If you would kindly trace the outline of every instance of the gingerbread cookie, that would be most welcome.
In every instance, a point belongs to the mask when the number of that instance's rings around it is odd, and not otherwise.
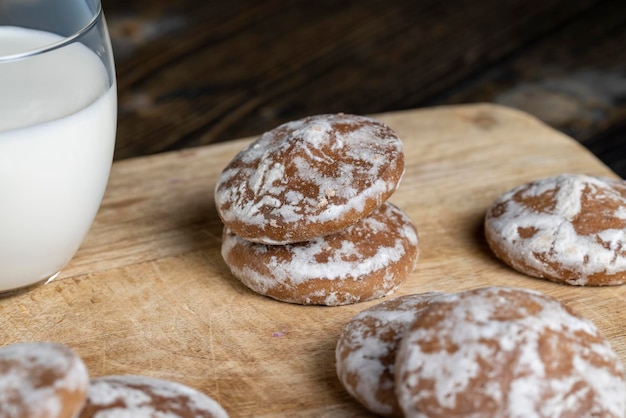
[[[403,296],[380,303],[357,314],[344,328],[338,340],[336,348],[336,366],[339,379],[347,391],[365,407],[378,415],[390,417],[403,417],[402,413],[396,399],[394,377],[394,366],[397,349],[406,331],[429,303],[442,293],[435,292]]]
[[[372,118],[354,115],[337,114],[313,116],[284,124],[266,133],[234,157],[222,172],[215,189],[216,208],[223,222],[232,232],[248,241],[279,245],[310,240],[337,232],[365,217],[383,203],[396,189],[404,172],[404,159],[401,141],[388,126]]]
[[[225,228],[222,245],[222,256],[234,275],[245,285],[256,292],[282,301],[301,304],[340,305],[373,299],[389,294],[397,288],[414,268],[418,257],[418,241],[417,232],[410,220],[400,209],[387,202],[368,217],[338,233],[299,243],[284,245],[267,245],[254,243],[244,240]]]
[[[491,287],[444,295],[431,302],[406,333],[397,352],[395,367],[396,391],[399,403],[406,417],[466,417],[483,418],[534,417],[538,418],[577,417],[623,418],[626,410],[626,385],[622,363],[608,342],[591,322],[582,318],[553,298],[530,290]]]
[[[574,174],[564,174],[554,177],[541,179],[518,186],[499,197],[486,213],[485,222],[485,234],[490,247],[496,256],[515,269],[528,275],[574,285],[619,285],[626,282],[626,185],[625,181]]]
[[[0,348],[0,418],[25,417],[50,418],[72,418],[76,416],[85,402],[89,380],[87,369],[78,355],[67,346],[60,344],[44,342],[30,342],[10,345]]]
[[[126,375],[118,376],[107,376],[93,379],[90,385],[87,402],[79,418],[115,418],[122,417],[145,418],[163,417],[174,418],[229,418],[224,410],[216,401],[194,389],[178,383],[144,376]]]

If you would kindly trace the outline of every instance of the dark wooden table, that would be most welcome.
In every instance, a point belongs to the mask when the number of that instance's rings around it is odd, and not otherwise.
[[[317,113],[342,112],[365,114],[457,103],[492,102],[523,109],[583,143],[621,176],[626,177],[626,3],[622,0],[595,1],[549,0],[429,0],[297,1],[125,0],[103,0],[116,56],[119,93],[119,122],[116,160],[219,142],[260,133],[286,121]]]

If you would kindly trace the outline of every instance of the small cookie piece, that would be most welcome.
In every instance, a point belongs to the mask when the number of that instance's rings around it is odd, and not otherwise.
[[[123,417],[144,418],[164,417],[173,418],[228,418],[228,414],[216,401],[200,392],[187,386],[175,382],[143,376],[131,375],[117,375],[115,376],[106,376],[92,379],[88,394],[87,402],[79,418],[119,418]]]
[[[332,306],[348,304],[382,297],[394,291],[415,267],[419,253],[417,231],[406,214],[390,203],[386,203],[368,217],[338,233],[309,241],[285,245],[267,245],[254,243],[244,240],[225,228],[222,245],[222,256],[233,274],[245,285],[257,293],[290,303],[326,305]]]
[[[225,225],[236,234],[248,241],[280,245],[308,240],[337,232],[365,217],[383,203],[396,189],[404,172],[404,155],[401,141],[388,126],[372,118],[354,115],[336,114],[313,116],[284,124],[266,133],[234,157],[221,174],[215,189],[215,200],[218,213]]]
[[[395,366],[396,390],[398,401],[406,417],[424,417],[523,418],[584,417],[623,418],[626,411],[626,385],[622,363],[608,342],[591,322],[581,317],[555,299],[537,292],[521,289],[490,287],[441,296],[430,303],[407,332],[398,349]]]
[[[490,247],[496,256],[515,269],[528,275],[557,282],[583,286],[618,285],[626,283],[626,181],[572,174],[564,174],[555,177],[540,179],[519,186],[501,195],[488,210],[485,219],[485,235]]]
[[[0,348],[0,418],[34,417],[41,418],[71,418],[76,416],[85,402],[89,380],[88,372],[82,360],[73,350],[62,344],[47,342],[29,342],[13,344]]]
[[[403,417],[395,395],[394,366],[397,348],[406,331],[430,302],[442,293],[430,292],[421,294],[407,295],[385,301],[360,312],[347,323],[340,336],[336,348],[336,367],[338,377],[345,389],[357,400],[368,409],[378,415],[389,417]]]

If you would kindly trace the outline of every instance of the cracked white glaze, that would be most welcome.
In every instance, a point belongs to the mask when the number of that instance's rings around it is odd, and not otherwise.
[[[598,417],[623,418],[626,411],[626,385],[622,363],[608,342],[591,322],[578,316],[554,299],[531,290],[491,287],[442,296],[428,306],[406,334],[396,357],[396,390],[399,402],[407,417],[459,417],[490,418],[496,416],[506,418]]]
[[[6,418],[21,417],[56,418],[65,416],[72,411],[78,411],[84,401],[89,379],[87,370],[81,359],[68,347],[60,344],[43,342],[13,344],[0,348],[0,417]]]
[[[215,199],[218,212],[226,226],[244,239],[267,244],[284,244],[302,241],[336,232],[365,216],[381,204],[396,190],[404,171],[402,143],[392,130],[377,120],[361,116],[337,114],[314,116],[284,124],[266,133],[237,155],[222,172],[215,189]]]
[[[383,296],[393,291],[414,267],[418,257],[418,237],[414,226],[406,214],[390,203],[385,203],[368,217],[338,233],[304,242],[280,246],[252,243],[237,236],[226,228],[222,244],[222,255],[234,275],[254,291],[282,300],[297,303],[333,305],[351,303]]]
[[[106,376],[93,379],[89,388],[87,405],[79,418],[229,418],[224,410],[216,401],[200,392],[187,386],[175,382],[143,376],[127,375],[118,375],[116,376]]]
[[[487,213],[485,220],[485,231],[490,245],[496,254],[514,268],[527,274],[576,285],[621,284],[626,280],[626,185],[623,181],[582,175],[565,174],[555,177],[542,179],[519,186],[505,193],[497,199]]]
[[[396,400],[394,377],[394,365],[396,350],[405,333],[429,302],[441,294],[436,292],[430,292],[421,294],[407,295],[388,300],[360,312],[347,323],[340,336],[336,348],[336,364],[337,374],[345,389],[367,408],[378,415],[398,417],[402,415]]]

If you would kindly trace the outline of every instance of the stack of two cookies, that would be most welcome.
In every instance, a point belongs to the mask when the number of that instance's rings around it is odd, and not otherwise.
[[[336,114],[313,116],[284,124],[264,134],[234,157],[221,174],[215,189],[215,200],[218,213],[225,225],[221,254],[234,275],[245,285],[257,293],[290,303],[326,305],[342,305],[382,297],[394,291],[414,268],[418,257],[418,242],[417,231],[407,216],[387,200],[397,188],[404,172],[404,158],[401,140],[388,126],[374,119],[355,115]]]

